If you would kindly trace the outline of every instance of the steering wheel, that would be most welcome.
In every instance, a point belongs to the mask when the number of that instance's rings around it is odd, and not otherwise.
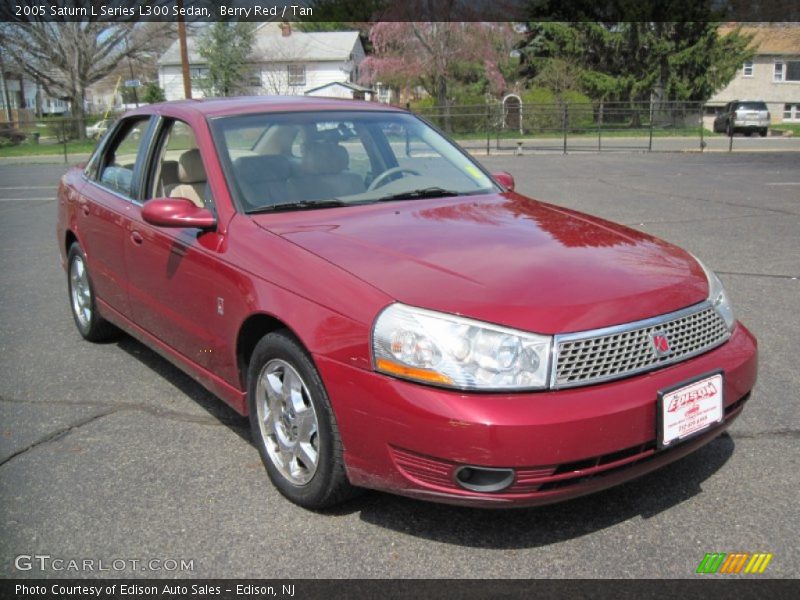
[[[420,176],[420,173],[412,169],[398,166],[389,169],[383,172],[373,180],[367,189],[367,191],[372,191],[384,184],[385,180],[392,175],[400,173],[408,173],[416,176]]]

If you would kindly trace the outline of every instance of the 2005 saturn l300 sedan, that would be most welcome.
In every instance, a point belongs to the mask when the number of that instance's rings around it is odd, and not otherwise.
[[[626,481],[686,455],[719,435],[741,411],[757,378],[756,341],[735,316],[719,278],[689,253],[643,233],[519,195],[509,173],[489,174],[436,129],[407,112],[375,104],[304,98],[245,98],[156,104],[129,113],[109,129],[85,168],[68,171],[59,188],[57,239],[68,276],[69,301],[78,330],[87,340],[100,341],[123,330],[153,348],[251,420],[253,438],[273,483],[287,498],[305,507],[322,508],[347,499],[357,488],[373,488],[441,502],[494,507],[536,505],[578,496]]]

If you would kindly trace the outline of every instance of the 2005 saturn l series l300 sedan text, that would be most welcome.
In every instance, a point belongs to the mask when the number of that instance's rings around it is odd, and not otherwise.
[[[86,166],[66,173],[59,188],[57,239],[68,278],[69,300],[77,327],[85,339],[98,342],[123,330],[153,348],[251,420],[253,438],[273,483],[290,501],[317,509],[345,500],[359,488],[372,488],[441,502],[492,507],[537,505],[579,496],[626,481],[686,455],[719,435],[741,411],[757,378],[756,340],[735,317],[719,277],[689,253],[643,233],[516,194],[509,173],[489,174],[435,128],[407,112],[369,103],[301,98],[240,98],[156,104],[130,112],[109,128]]]

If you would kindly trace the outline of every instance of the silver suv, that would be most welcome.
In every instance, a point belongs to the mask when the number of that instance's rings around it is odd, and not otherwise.
[[[770,115],[766,103],[762,101],[743,101],[737,100],[728,103],[714,121],[713,128],[714,133],[724,133],[730,136],[737,132],[742,132],[749,136],[756,130],[762,138],[767,135],[770,122]]]

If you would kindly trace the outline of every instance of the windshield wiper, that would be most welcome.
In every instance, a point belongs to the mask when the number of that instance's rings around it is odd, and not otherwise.
[[[435,198],[455,196],[461,195],[463,193],[454,190],[450,190],[439,187],[429,187],[407,191],[382,196],[373,201],[380,202],[385,201],[414,199]]]
[[[254,214],[292,210],[301,210],[337,207],[345,205],[345,203],[337,199],[327,199],[323,200],[305,200],[268,205],[247,211],[246,214]]]

